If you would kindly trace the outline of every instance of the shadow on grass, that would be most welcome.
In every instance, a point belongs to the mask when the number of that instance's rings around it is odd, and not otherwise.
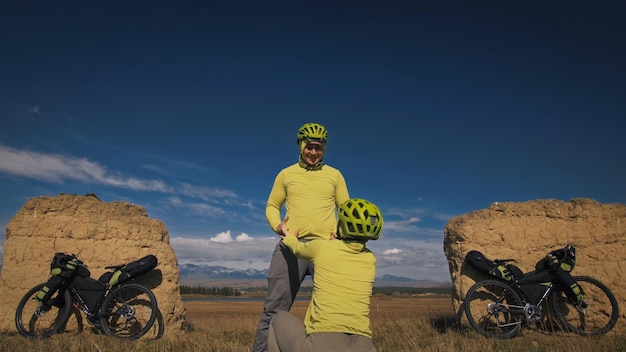
[[[430,319],[430,324],[439,334],[443,334],[447,332],[452,332],[464,334],[475,332],[475,330],[470,326],[462,323],[453,315],[444,315],[436,317]],[[548,317],[543,322],[526,325],[522,328],[525,330],[533,331],[540,334],[549,335],[561,334],[562,335],[570,335],[577,336],[575,334],[562,327],[558,322]]]
[[[439,334],[443,334],[450,331],[460,333],[469,331],[469,329],[458,321],[454,315],[445,315],[430,319],[430,324]]]

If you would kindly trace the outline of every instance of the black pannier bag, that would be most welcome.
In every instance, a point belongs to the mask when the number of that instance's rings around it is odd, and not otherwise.
[[[552,276],[550,272],[541,270],[537,270],[525,274],[518,278],[518,284],[522,292],[526,297],[528,299],[528,303],[533,304],[537,304],[545,292],[547,288],[552,282]]]
[[[106,285],[92,278],[88,277],[76,276],[72,282],[72,286],[76,289],[80,296],[84,301],[89,310],[90,313],[94,313],[100,301],[104,298],[104,294],[107,288]]]
[[[113,286],[124,282],[131,278],[134,278],[150,271],[158,265],[157,257],[153,255],[148,255],[140,259],[127,264],[120,269],[112,273],[108,272],[101,276],[98,281],[106,283],[110,286]]]
[[[40,290],[37,294],[36,299],[39,303],[44,304],[48,304],[50,299],[59,289],[63,285],[64,279],[59,276],[51,276],[46,283]]]
[[[480,252],[476,250],[472,250],[467,253],[465,260],[469,265],[481,271],[507,281],[512,281],[517,277],[522,275],[522,271],[516,266],[512,264],[497,264],[493,261],[488,259]]]
[[[557,271],[553,273],[557,286],[565,293],[569,300],[573,303],[581,303],[585,296],[583,289],[578,284],[568,271],[566,272],[561,270],[557,270]]]
[[[573,269],[576,263],[575,247],[568,245],[566,247],[552,251],[535,265],[535,269],[550,272],[554,278],[557,285],[566,295],[571,302],[576,303],[581,303],[585,296],[583,289],[579,286],[570,273]]]

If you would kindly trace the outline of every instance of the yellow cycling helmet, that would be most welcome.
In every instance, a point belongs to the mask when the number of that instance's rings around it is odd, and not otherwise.
[[[383,224],[383,217],[378,207],[372,203],[364,199],[356,198],[348,200],[339,207],[338,212],[338,237],[344,239],[348,238],[362,240],[377,240],[380,236]]]
[[[305,139],[309,142],[312,141],[316,141],[322,143],[327,143],[327,131],[323,125],[316,123],[306,123],[299,128],[297,135],[297,144],[301,144],[299,142]]]

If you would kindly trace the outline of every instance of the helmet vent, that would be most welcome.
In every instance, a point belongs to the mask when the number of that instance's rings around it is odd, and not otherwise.
[[[381,214],[379,208],[370,202],[363,199],[355,198],[347,201],[340,206],[338,210],[338,233],[341,238],[350,238],[364,240],[375,240],[379,238],[383,223],[383,219]]]

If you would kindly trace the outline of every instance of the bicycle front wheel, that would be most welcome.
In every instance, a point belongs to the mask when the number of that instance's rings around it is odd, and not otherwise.
[[[521,325],[524,319],[523,310],[523,304],[519,294],[506,284],[495,280],[487,280],[475,283],[468,291],[463,304],[465,313],[472,327],[478,332],[486,337],[504,339],[508,339],[518,336],[521,332]]]
[[[71,295],[66,289],[60,294],[58,290],[49,300],[45,306],[35,299],[38,292],[44,287],[45,283],[41,283],[28,291],[18,304],[15,315],[15,322],[18,332],[25,337],[38,338],[45,338],[63,331],[71,312]]]
[[[134,283],[130,283],[113,289],[105,299],[100,310],[101,318],[101,325],[104,332],[108,335],[126,339],[138,339],[150,330],[155,321],[158,311],[157,301],[151,290],[139,284]]]
[[[563,325],[564,329],[582,335],[600,335],[609,332],[615,325],[617,321],[619,312],[617,301],[611,291],[601,282],[593,278],[585,276],[575,276],[574,278],[585,294],[584,304],[575,304],[570,301],[562,290],[557,289],[553,292],[551,302],[552,308],[559,322]]]

